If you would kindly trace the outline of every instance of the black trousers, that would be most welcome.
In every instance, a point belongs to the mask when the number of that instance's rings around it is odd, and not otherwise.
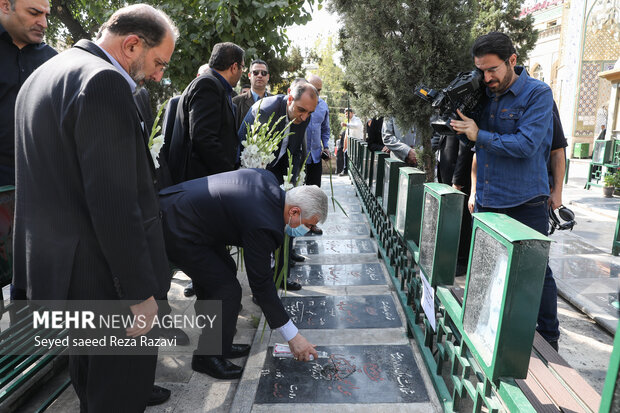
[[[322,163],[320,160],[319,162],[306,164],[306,174],[305,185],[316,185],[319,187],[321,186],[322,168]]]
[[[157,355],[119,356],[69,355],[69,366],[72,383],[80,400],[80,413],[107,413],[111,412],[126,413],[142,413],[152,392],[156,369]]]
[[[171,253],[171,248],[168,249],[170,257],[175,263],[179,263],[179,268],[192,279],[197,299],[194,307],[197,315],[208,315],[201,304],[201,300],[222,300],[222,342],[221,353],[223,357],[228,357],[232,346],[242,294],[242,290],[237,277],[236,263],[224,245],[195,248],[179,246],[176,250],[182,250],[180,254]],[[212,355],[206,348],[213,347],[208,345],[213,339],[210,328],[205,327],[199,338],[196,354],[203,355]]]

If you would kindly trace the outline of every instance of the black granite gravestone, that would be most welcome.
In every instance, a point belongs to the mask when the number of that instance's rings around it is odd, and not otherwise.
[[[288,358],[273,358],[272,353],[273,348],[269,347],[255,398],[255,403],[417,403],[430,401],[410,347],[405,345],[388,345],[362,346],[335,346],[317,347],[317,351],[326,351],[330,358],[304,363]]]
[[[387,283],[381,264],[375,263],[368,264],[330,265],[297,265],[292,268],[289,275],[289,279],[300,283],[305,286],[344,285],[379,285]]]
[[[331,237],[335,236],[344,237],[348,237],[361,236],[370,237],[370,232],[369,227],[364,223],[338,222],[332,222],[329,220],[325,223],[320,226],[326,236]]]
[[[295,248],[297,252],[303,255],[322,255],[345,254],[366,254],[375,253],[376,249],[372,242],[368,239],[334,240],[312,240],[304,239],[304,240],[295,240]]]
[[[392,296],[388,295],[358,296],[325,296],[281,297],[282,304],[292,320],[299,329],[332,329],[355,328],[387,328],[400,327],[402,324],[397,312]]]

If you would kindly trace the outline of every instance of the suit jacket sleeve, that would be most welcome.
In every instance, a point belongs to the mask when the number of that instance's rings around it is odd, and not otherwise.
[[[271,269],[271,254],[278,246],[274,235],[270,230],[259,229],[247,232],[243,235],[244,259],[246,265],[248,280],[253,294],[256,298],[271,328],[274,329],[282,326],[288,322],[289,318],[277,294],[273,280],[273,272]]]
[[[154,223],[159,217],[143,217],[139,203],[137,167],[148,168],[148,165],[136,165],[136,151],[147,151],[141,131],[136,107],[126,81],[117,71],[103,71],[91,78],[82,90],[77,106],[75,134],[77,154],[82,176],[84,194],[92,225],[102,252],[110,268],[114,284],[118,284],[126,300],[143,300],[157,293],[157,285],[148,246],[145,228]]]
[[[218,136],[221,126],[222,119],[224,115],[223,110],[224,106],[223,99],[226,99],[223,90],[214,82],[218,81],[205,77],[196,83],[196,87],[188,103],[189,107],[189,135],[192,140],[192,151],[197,154],[203,164],[208,166],[215,173],[230,171],[235,169],[234,162],[230,163],[221,154],[225,151],[221,141],[222,137]]]
[[[246,123],[247,124],[251,125],[255,122],[255,117],[254,108],[251,108],[247,113],[242,122],[241,126],[239,127],[238,134],[240,142],[244,141],[246,139],[247,129]]]
[[[395,125],[393,119],[385,119],[383,124],[382,131],[382,136],[384,145],[392,152],[393,152],[396,157],[402,161],[407,157],[411,148],[407,145],[399,140],[396,136],[395,131]]]
[[[326,150],[329,146],[330,132],[330,124],[329,109],[326,109],[325,115],[321,125],[321,138],[324,150],[325,148]]]

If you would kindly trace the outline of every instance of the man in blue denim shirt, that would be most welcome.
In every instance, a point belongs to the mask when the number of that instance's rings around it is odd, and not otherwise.
[[[483,106],[477,123],[459,112],[462,120],[453,120],[450,125],[458,132],[465,134],[469,140],[475,142],[476,153],[472,167],[472,197],[475,201],[475,212],[496,212],[503,213],[546,235],[548,231],[548,209],[549,185],[547,169],[553,132],[553,99],[551,90],[545,83],[529,77],[523,67],[516,67],[516,51],[510,39],[504,33],[492,32],[478,38],[471,49],[475,65],[484,75],[484,81],[487,87],[487,100]],[[538,332],[557,350],[559,335],[559,323],[557,317],[557,290],[551,269],[547,266],[537,325]]]

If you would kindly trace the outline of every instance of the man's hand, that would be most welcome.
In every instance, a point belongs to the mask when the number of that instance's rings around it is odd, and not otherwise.
[[[457,190],[461,191],[463,189],[463,185],[459,185],[453,184],[452,187]]]
[[[321,158],[325,160],[329,160],[330,158],[330,154],[328,149],[326,148],[324,148],[321,153]]]
[[[342,122],[341,125],[341,126],[346,127],[347,125],[347,123],[346,122]]]
[[[474,211],[475,203],[475,198],[476,194],[473,190],[468,201],[468,208],[471,214],[472,213],[473,215]]]
[[[463,120],[453,120],[449,123],[453,129],[460,134],[465,134],[467,138],[471,141],[476,142],[479,130],[479,129],[476,123],[473,119],[466,117],[461,111],[457,109],[457,113],[461,118]]]
[[[417,164],[417,160],[416,156],[415,151],[414,149],[410,149],[408,154],[404,161],[408,164],[414,166],[418,165]]]
[[[136,321],[132,327],[126,329],[127,336],[134,337],[146,334],[152,329],[153,321],[157,314],[158,310],[158,306],[153,296],[150,296],[147,300],[135,305],[129,307],[135,316]]]
[[[296,360],[303,361],[310,361],[310,355],[313,355],[315,361],[318,359],[318,354],[315,348],[316,346],[310,343],[298,332],[295,337],[289,341],[289,347],[294,356]]]
[[[380,150],[384,153],[385,153],[389,154],[390,152],[390,150],[385,146]]]
[[[561,191],[554,191],[552,187],[551,189],[551,193],[548,201],[553,210],[555,210],[562,206],[562,196]]]

